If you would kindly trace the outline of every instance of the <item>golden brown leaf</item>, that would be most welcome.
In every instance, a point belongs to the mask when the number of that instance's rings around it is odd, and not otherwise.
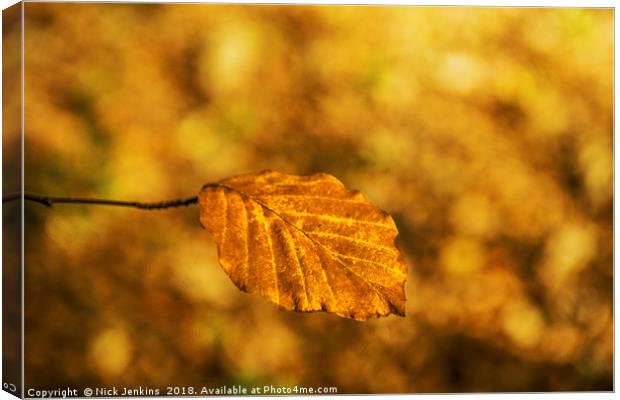
[[[201,224],[212,233],[218,248],[219,262],[231,279],[241,290],[259,294],[272,302],[289,310],[308,312],[313,311],[328,311],[344,317],[365,320],[373,316],[383,316],[393,313],[404,315],[406,302],[404,290],[407,268],[400,251],[393,244],[398,231],[390,215],[368,202],[360,192],[347,190],[341,182],[333,176],[321,173],[308,176],[289,175],[270,171],[265,171],[257,175],[241,175],[203,186],[199,195]]]

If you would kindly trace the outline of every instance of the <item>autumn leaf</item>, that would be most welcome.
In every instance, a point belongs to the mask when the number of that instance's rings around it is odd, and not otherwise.
[[[341,182],[333,176],[323,173],[307,176],[298,176],[269,171],[255,175],[242,175],[205,185],[199,194],[200,222],[213,236],[218,248],[219,260],[222,267],[239,289],[258,294],[283,308],[302,312],[327,311],[343,317],[365,320],[373,316],[383,316],[393,313],[404,316],[406,302],[404,288],[408,268],[394,242],[398,231],[390,215],[371,204],[360,192],[347,190]]]

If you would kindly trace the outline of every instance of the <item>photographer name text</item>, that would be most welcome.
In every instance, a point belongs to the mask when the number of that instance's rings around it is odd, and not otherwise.
[[[26,394],[28,398],[58,398],[81,397],[137,397],[160,396],[216,396],[259,395],[296,395],[319,394],[334,394],[338,393],[337,387],[282,386],[266,385],[262,386],[223,385],[216,387],[203,386],[199,387],[189,386],[167,386],[163,390],[157,387],[145,387],[141,386],[135,387],[88,387],[81,390],[69,387],[47,390],[40,390],[31,388],[27,390]]]

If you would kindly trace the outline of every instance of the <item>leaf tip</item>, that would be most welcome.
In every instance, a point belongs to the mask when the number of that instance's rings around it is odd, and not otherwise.
[[[201,211],[200,224],[211,233],[217,245],[220,265],[239,289],[247,293],[256,293],[276,305],[279,309],[303,312],[325,311],[346,318],[362,321],[394,314],[404,318],[406,301],[404,289],[407,268],[403,256],[394,241],[398,231],[390,214],[369,202],[361,192],[348,190],[336,177],[323,173],[306,176],[289,175],[267,169],[256,175],[243,175],[204,185],[199,195]],[[332,284],[337,290],[337,295],[333,293]]]

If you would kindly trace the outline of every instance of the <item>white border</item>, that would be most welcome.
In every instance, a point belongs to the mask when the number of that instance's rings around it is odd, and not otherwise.
[[[511,0],[506,0],[501,2],[493,1],[470,1],[446,0],[438,2],[409,0],[376,0],[371,2],[358,0],[320,1],[290,0],[286,1],[278,0],[265,1],[255,0],[245,0],[238,3],[251,4],[305,4],[326,5],[331,4],[354,5],[412,5],[437,6],[537,7],[616,7],[616,1],[540,1],[535,3]],[[428,399],[444,399],[448,396],[454,396],[466,398],[506,399],[529,398],[562,399],[614,399],[614,393],[584,393],[566,392],[568,393],[532,394],[511,393],[495,394],[416,395],[391,395],[386,397],[397,399],[413,398]],[[618,380],[618,358],[615,353],[615,343],[619,336],[615,321],[615,310],[619,307],[615,292],[618,282],[615,266],[616,241],[614,241],[614,385]],[[197,1],[159,1],[137,0],[130,1],[116,0],[108,0],[112,3],[198,3],[227,4],[232,2],[224,0],[217,0],[205,2]],[[617,83],[615,79],[617,66],[614,66],[614,155],[620,150],[620,146],[615,139],[615,133],[617,129],[617,119],[615,118],[618,108],[615,98]],[[14,0],[0,0],[0,5],[2,10],[18,2]],[[325,396],[322,398],[353,399],[358,398],[359,396],[342,395],[342,396]],[[0,391],[0,400],[7,400],[16,398],[3,391]],[[619,203],[615,197],[615,189],[618,183],[617,177],[614,173],[614,211]],[[61,0],[52,2],[64,2],[69,3],[92,2],[98,1],[82,1]],[[615,211],[614,213],[614,240],[618,220]],[[614,157],[614,172],[620,166],[620,161]],[[22,101],[24,80],[23,73],[23,56],[22,59]],[[614,14],[614,36],[618,33]],[[2,58],[2,43],[0,39],[0,66]],[[22,188],[24,184],[23,179],[23,152],[22,155]],[[2,246],[2,232],[0,227],[0,250]],[[42,2],[46,0],[26,0],[26,2]],[[0,105],[2,97],[2,85],[0,81]],[[22,55],[23,53],[23,20],[22,22]],[[24,122],[23,107],[22,109],[22,129]],[[3,180],[0,172],[0,186]],[[22,308],[24,303],[22,287]],[[22,316],[22,338],[23,334],[23,314]],[[0,17],[0,30],[3,25]],[[3,114],[0,106],[0,119]],[[0,296],[0,308],[3,303]],[[22,136],[22,153],[23,151],[23,134]],[[23,343],[22,345],[22,361],[23,359]],[[616,52],[614,47],[614,62]],[[0,273],[0,283],[3,281]],[[0,362],[0,377],[2,367]],[[22,370],[22,385],[23,383],[23,368]],[[22,227],[23,225],[23,211],[22,213]]]
[[[180,3],[211,4],[298,4],[321,5],[372,5],[439,6],[461,6],[474,7],[478,6],[487,7],[578,7],[582,8],[603,7],[609,8],[615,7],[616,1],[604,0],[578,1],[544,0],[533,2],[514,0],[506,0],[501,2],[489,0],[478,0],[474,1],[460,0],[445,0],[441,1],[423,0],[377,0],[373,1],[355,0],[317,0],[313,1],[303,0],[244,0],[235,2],[227,0],[213,0],[209,1],[187,0],[154,1],[144,0],[107,0],[103,1],[91,0],[25,0],[25,2],[46,2],[51,3],[55,2],[70,3]],[[1,0],[2,9],[18,2],[14,0]]]

